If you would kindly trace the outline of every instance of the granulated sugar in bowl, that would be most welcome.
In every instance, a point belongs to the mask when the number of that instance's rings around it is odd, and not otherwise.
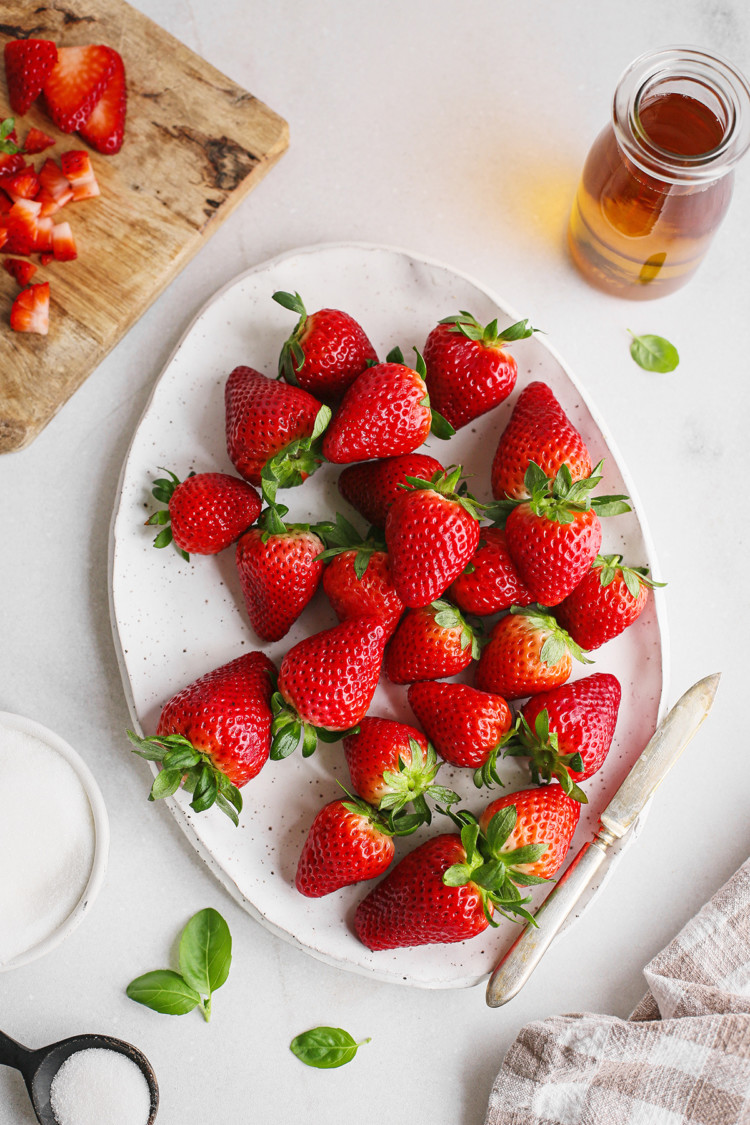
[[[3,810],[0,819],[0,972],[33,961],[54,947],[78,925],[90,907],[105,877],[109,843],[109,826],[103,799],[91,772],[79,756],[64,740],[38,722],[0,711],[0,791],[3,795]]]
[[[71,1055],[62,1065],[52,1081],[50,1093],[50,1105],[59,1125],[147,1125],[151,1110],[150,1090],[146,1078],[137,1064],[124,1054],[105,1048],[87,1048]]]

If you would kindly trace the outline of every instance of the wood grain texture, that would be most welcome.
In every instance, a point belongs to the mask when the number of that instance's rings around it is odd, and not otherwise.
[[[105,157],[92,151],[92,161],[102,194],[97,198],[68,205],[54,220],[69,220],[78,245],[78,259],[41,266],[33,280],[51,282],[50,327],[48,337],[12,332],[8,313],[18,287],[4,269],[0,276],[0,453],[23,448],[40,431],[288,147],[287,122],[123,0],[66,0],[58,6],[33,6],[23,0],[5,0],[0,8],[0,48],[11,38],[50,38],[60,46],[102,42],[116,48],[124,58],[128,84],[128,113],[124,146],[116,156]],[[88,147],[78,135],[58,132],[38,103],[17,123],[20,140],[33,124],[59,140],[44,156]],[[2,66],[0,118],[10,114]]]

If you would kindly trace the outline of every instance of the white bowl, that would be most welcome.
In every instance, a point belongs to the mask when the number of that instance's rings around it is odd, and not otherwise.
[[[57,734],[40,723],[22,716],[0,711],[0,729],[14,731],[34,737],[56,753],[72,767],[88,800],[93,821],[94,835],[93,857],[88,879],[79,898],[64,920],[41,940],[7,960],[0,962],[0,973],[29,963],[43,956],[62,942],[80,923],[88,913],[104,881],[108,859],[110,834],[108,816],[102,795],[97,783],[88,767],[75,750]]]

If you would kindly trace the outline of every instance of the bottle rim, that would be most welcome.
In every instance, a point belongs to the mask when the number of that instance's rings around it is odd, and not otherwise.
[[[646,52],[629,65],[618,80],[613,102],[613,124],[618,141],[629,157],[641,170],[669,182],[690,184],[711,182],[730,172],[750,147],[750,84],[740,71],[724,57],[693,47],[678,46]],[[651,140],[641,121],[640,108],[656,88],[671,83],[679,82],[693,88],[698,99],[699,90],[708,91],[720,107],[724,122],[723,138],[714,148],[695,155],[684,155],[665,149]]]

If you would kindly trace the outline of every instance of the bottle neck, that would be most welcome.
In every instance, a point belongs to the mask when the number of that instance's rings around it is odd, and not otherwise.
[[[627,155],[643,172],[669,183],[699,185],[715,181],[731,171],[750,146],[750,87],[744,77],[727,61],[695,49],[678,47],[648,53],[635,60],[622,76],[615,92],[613,107],[613,123],[618,142]]]

